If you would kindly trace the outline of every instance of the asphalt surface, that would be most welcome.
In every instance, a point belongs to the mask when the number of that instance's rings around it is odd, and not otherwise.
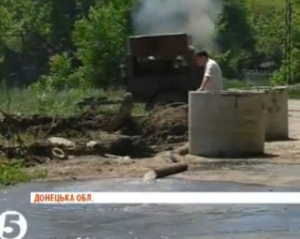
[[[102,180],[75,182],[56,182],[32,183],[6,188],[0,191],[0,211],[12,210],[21,212],[27,219],[29,227],[25,239],[45,239],[49,238],[62,239],[84,238],[97,239],[181,239],[189,238],[216,239],[295,239],[300,239],[300,205],[275,205],[271,206],[265,205],[207,205],[124,205],[30,205],[30,191],[37,191],[149,191],[236,191],[299,191],[300,189],[284,188],[277,188],[249,185],[226,183],[187,181],[172,179],[164,179],[147,185],[136,179],[107,179]],[[12,239],[14,235],[6,238]]]

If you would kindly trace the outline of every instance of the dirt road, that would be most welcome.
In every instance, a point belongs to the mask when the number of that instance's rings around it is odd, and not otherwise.
[[[300,186],[300,141],[297,139],[300,138],[300,101],[289,100],[289,123],[291,140],[278,142],[266,143],[266,153],[272,156],[262,158],[225,160],[209,159],[187,155],[186,159],[190,164],[190,171],[176,176],[182,178],[194,180],[221,181],[226,181],[278,186]],[[138,159],[130,160],[122,159],[116,160],[93,156],[85,157],[76,157],[71,160],[57,163],[55,162],[45,165],[40,165],[28,170],[44,169],[48,170],[49,179],[74,178],[91,178],[102,177],[106,178],[115,177],[141,177],[149,168],[163,165],[169,163],[169,152],[163,152],[152,158]]]

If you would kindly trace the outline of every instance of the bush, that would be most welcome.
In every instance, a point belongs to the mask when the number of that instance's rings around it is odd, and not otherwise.
[[[74,34],[74,39],[75,43],[78,48],[77,55],[78,59],[82,62],[83,66],[80,70],[84,72],[84,76],[86,80],[91,82],[95,86],[106,88],[114,85],[118,85],[121,73],[120,65],[124,58],[126,53],[126,41],[129,34],[129,29],[126,28],[129,20],[129,13],[131,1],[129,0],[116,1],[110,1],[106,4],[100,3],[91,8],[88,17],[79,20],[76,24]]]

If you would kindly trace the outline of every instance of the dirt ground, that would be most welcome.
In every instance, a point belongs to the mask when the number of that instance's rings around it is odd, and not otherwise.
[[[43,161],[43,158],[51,158],[51,154],[50,150],[52,146],[62,147],[70,155],[80,156],[83,155],[97,155],[102,156],[106,154],[111,154],[121,156],[129,156],[132,158],[143,158],[151,156],[158,152],[172,149],[174,145],[187,141],[187,110],[183,107],[160,107],[154,110],[147,116],[132,116],[123,120],[121,124],[112,130],[111,126],[115,120],[115,114],[103,111],[99,108],[89,108],[76,115],[69,117],[55,117],[39,115],[24,116],[14,115],[8,115],[1,120],[0,127],[0,150],[5,157],[11,159],[22,158],[29,154]],[[70,141],[67,143],[56,142],[49,145],[49,138],[63,138],[63,141]],[[33,163],[34,160],[30,159],[26,161]],[[71,144],[76,146],[71,148]]]
[[[189,165],[189,169],[187,172],[173,176],[192,180],[213,181],[225,181],[265,185],[276,186],[300,186],[300,141],[298,140],[300,137],[300,101],[294,100],[289,100],[289,127],[291,140],[285,141],[266,143],[265,148],[266,153],[273,155],[269,157],[246,159],[210,159],[188,155],[185,158]],[[48,169],[48,180],[65,179],[97,178],[120,177],[141,177],[151,168],[170,164],[170,151],[164,151],[152,157],[131,159],[127,157],[117,159],[107,158],[100,156],[86,156],[74,157],[66,161],[51,161],[47,164],[43,164],[27,169],[30,171],[44,169]],[[175,132],[179,132],[179,135],[186,131],[183,126],[177,126]],[[185,136],[177,141],[182,141],[182,143],[173,144],[170,148],[183,144]],[[164,136],[160,138],[161,140],[169,137],[164,134]],[[151,117],[150,120],[158,121],[156,118]],[[152,134],[151,141],[155,138]],[[176,111],[179,109],[172,109],[171,111]],[[183,109],[180,109],[181,114]],[[175,112],[170,112],[171,115]],[[184,121],[183,118],[179,119]]]

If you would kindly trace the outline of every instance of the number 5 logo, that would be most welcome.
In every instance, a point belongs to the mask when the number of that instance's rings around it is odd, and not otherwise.
[[[24,238],[28,228],[27,221],[23,215],[18,212],[14,211],[7,211],[1,214],[0,215],[0,239],[20,239]]]

